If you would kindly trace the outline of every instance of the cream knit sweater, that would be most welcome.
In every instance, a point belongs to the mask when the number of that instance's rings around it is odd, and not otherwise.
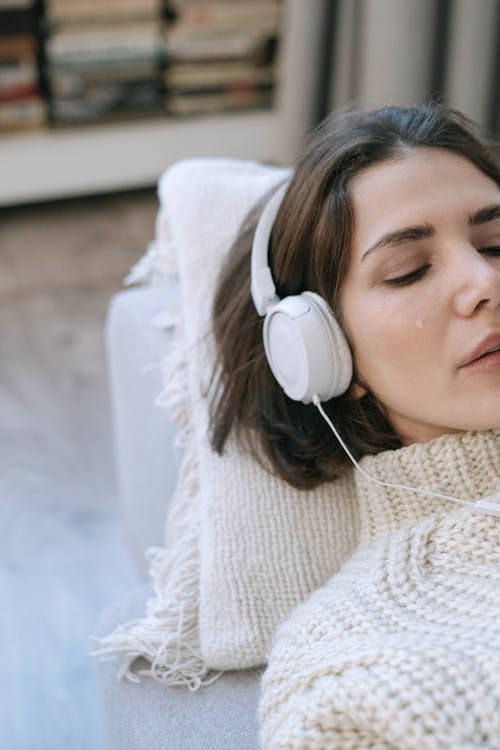
[[[263,750],[365,750],[500,750],[500,519],[434,498],[376,486],[361,477],[353,477],[361,522],[359,547],[328,583],[310,596],[278,630],[263,680],[260,710]],[[466,433],[363,459],[363,468],[379,478],[403,482],[470,500],[490,494],[500,487],[500,430],[479,433]]]

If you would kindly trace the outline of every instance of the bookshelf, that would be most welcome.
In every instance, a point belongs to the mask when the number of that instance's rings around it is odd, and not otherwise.
[[[153,186],[164,168],[177,159],[195,156],[219,156],[254,159],[287,165],[293,160],[314,120],[327,0],[315,0],[311,4],[302,0],[284,0],[280,51],[278,61],[278,88],[274,106],[270,109],[252,110],[186,117],[153,117],[149,119],[76,126],[64,128],[7,134],[0,137],[0,205],[9,205],[111,191]]]

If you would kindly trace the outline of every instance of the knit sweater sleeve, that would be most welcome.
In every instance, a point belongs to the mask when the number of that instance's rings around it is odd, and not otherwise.
[[[438,750],[446,747],[473,750],[499,750],[500,746],[500,565],[500,520],[464,509],[433,516],[383,536],[373,545],[361,548],[326,585],[313,594],[278,631],[263,680],[260,710],[263,750],[308,750],[332,748],[339,750]]]

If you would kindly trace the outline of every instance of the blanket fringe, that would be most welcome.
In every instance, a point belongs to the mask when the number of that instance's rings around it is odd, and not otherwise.
[[[146,251],[134,266],[130,270],[124,281],[124,285],[129,286],[136,284],[150,284],[153,286],[163,286],[168,282],[169,278],[177,273],[177,263],[174,244],[167,238],[157,238],[149,243]]]
[[[111,634],[100,639],[101,647],[96,653],[102,656],[121,653],[123,657],[118,674],[118,679],[127,679],[132,682],[139,682],[141,676],[147,676],[170,686],[183,685],[193,691],[216,680],[220,674],[215,672],[201,660],[198,632],[199,575],[196,528],[178,540],[182,543],[172,549],[152,548],[148,551],[155,594],[147,603],[146,616],[117,627]],[[144,662],[135,663],[140,659],[150,663],[146,666]]]
[[[110,635],[97,639],[101,647],[93,654],[102,656],[122,654],[122,662],[117,678],[139,683],[141,676],[147,676],[168,685],[183,685],[194,691],[215,681],[222,674],[211,669],[201,658],[198,625],[199,595],[199,560],[198,465],[189,404],[187,364],[179,330],[177,341],[162,364],[164,388],[157,398],[156,405],[167,409],[180,428],[178,443],[183,446],[184,454],[179,473],[179,479],[167,521],[167,548],[151,548],[146,552],[150,565],[150,572],[155,594],[146,604],[146,616],[118,626]]]

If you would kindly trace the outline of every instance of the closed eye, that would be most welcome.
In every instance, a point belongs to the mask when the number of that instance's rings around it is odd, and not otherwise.
[[[425,265],[408,273],[401,276],[389,279],[386,279],[384,283],[391,286],[404,286],[412,284],[419,280],[423,277],[430,267],[430,264],[425,264]]]
[[[495,256],[500,256],[500,246],[491,246],[489,247],[482,248],[478,251],[483,254]]]

